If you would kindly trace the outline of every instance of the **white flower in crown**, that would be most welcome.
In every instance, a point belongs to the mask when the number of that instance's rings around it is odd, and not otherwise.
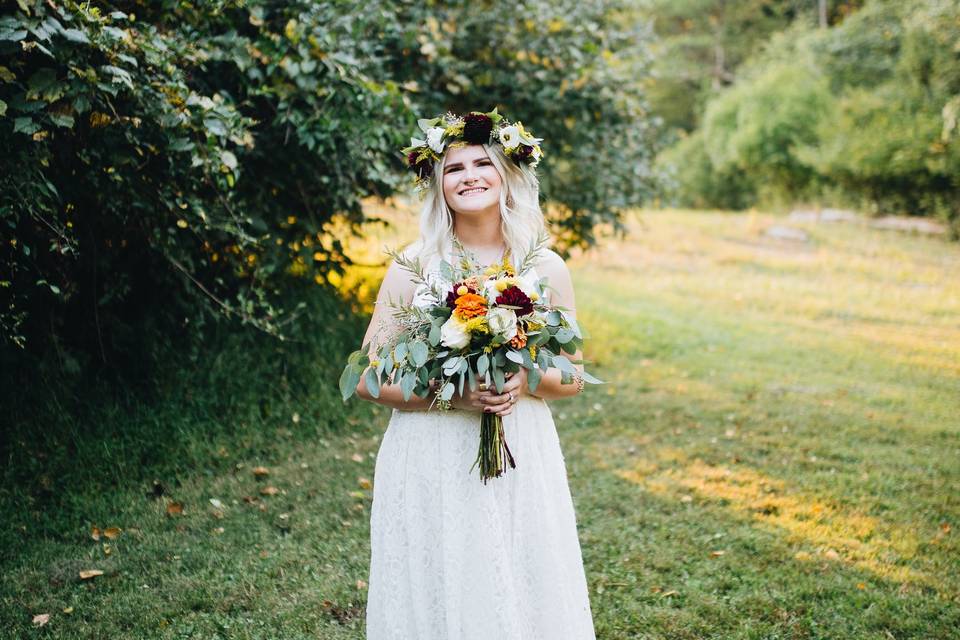
[[[520,131],[517,126],[512,125],[501,128],[499,132],[499,139],[505,149],[514,149],[520,144]]]
[[[427,144],[432,150],[438,154],[443,153],[444,147],[442,142],[442,138],[445,132],[445,127],[432,127],[426,132],[427,136]]]

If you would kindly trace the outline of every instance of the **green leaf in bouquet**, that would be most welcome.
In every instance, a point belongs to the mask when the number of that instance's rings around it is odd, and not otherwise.
[[[531,369],[527,374],[528,387],[531,393],[535,392],[542,378],[542,375],[539,370],[535,369]]]
[[[413,390],[416,384],[417,380],[415,373],[411,372],[404,372],[401,379],[400,386],[404,401],[409,401],[412,395]]]
[[[529,370],[535,368],[535,365],[528,349],[524,349],[520,351],[520,353],[523,359],[522,365]]]
[[[605,384],[603,381],[584,371],[580,375],[585,382],[592,384]]]
[[[518,364],[524,364],[524,359],[522,355],[517,351],[511,350],[506,351],[506,358]]]
[[[578,346],[574,340],[569,342],[565,343],[561,347],[563,351],[572,355],[576,354],[577,350],[578,350]]]
[[[427,369],[424,367],[416,369],[416,373],[419,383],[424,386],[429,386],[429,377]]]
[[[546,314],[546,321],[549,326],[559,326],[561,322],[562,318],[561,313],[556,310],[552,310]]]
[[[481,376],[485,375],[489,367],[490,363],[490,359],[488,355],[484,353],[479,356],[477,360],[477,374]]]
[[[410,358],[416,367],[420,367],[424,365],[428,359],[429,351],[428,347],[422,340],[416,340],[410,344]]]
[[[441,277],[447,282],[453,282],[454,278],[453,272],[453,268],[451,264],[445,260],[442,260],[439,265],[439,272]]]
[[[578,373],[576,367],[572,364],[568,358],[562,355],[557,355],[553,357],[553,366],[559,369],[563,372],[573,375]]]
[[[391,373],[394,367],[394,362],[392,357],[389,353],[383,357],[384,369],[386,372]]]
[[[340,394],[345,402],[350,399],[350,396],[357,392],[357,386],[360,382],[360,371],[357,371],[357,368],[348,363],[346,367],[343,368],[343,372],[340,376]]]
[[[466,375],[460,374],[457,381],[457,391],[461,396],[463,393],[464,386],[466,379]]]
[[[428,339],[430,345],[435,347],[439,345],[441,338],[441,325],[437,324],[433,324],[429,332]]]
[[[498,367],[494,367],[492,370],[492,376],[496,389],[498,393],[502,393],[503,388],[505,381],[504,371]]]
[[[550,368],[552,360],[552,353],[545,349],[540,349],[537,356],[537,364],[541,370],[545,371]]]
[[[458,371],[460,364],[464,359],[462,356],[454,356],[448,360],[444,363],[442,368],[445,375],[449,376],[454,374]]]
[[[407,344],[403,342],[399,342],[394,349],[394,359],[396,363],[402,365],[405,358],[408,352],[408,348]]]
[[[560,328],[554,336],[557,341],[562,345],[563,345],[571,341],[576,335],[572,329],[566,328]]]
[[[468,366],[466,374],[467,379],[470,390],[473,391],[477,389],[477,383],[476,374],[473,368]]]
[[[454,385],[451,381],[444,384],[441,390],[440,399],[445,401],[449,401],[452,397],[454,393],[455,389]]]
[[[373,398],[379,398],[380,392],[380,386],[379,379],[374,369],[368,367],[364,378],[367,389]]]

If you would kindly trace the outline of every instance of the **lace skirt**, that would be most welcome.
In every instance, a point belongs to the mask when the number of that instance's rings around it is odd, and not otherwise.
[[[477,468],[468,472],[478,453],[480,414],[461,411],[394,411],[383,438],[376,461],[371,518],[371,556],[366,617],[367,640],[465,640],[499,638],[514,640],[595,640],[574,511],[564,461],[551,412],[543,400],[523,396],[504,422],[505,437],[518,466],[483,485]]]

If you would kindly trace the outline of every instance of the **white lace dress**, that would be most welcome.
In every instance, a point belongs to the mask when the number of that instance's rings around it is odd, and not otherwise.
[[[564,461],[551,411],[543,400],[524,395],[504,421],[505,436],[517,465],[483,485],[477,468],[470,472],[479,445],[480,413],[464,411],[393,411],[376,458],[371,519],[371,554],[366,621],[367,640],[595,640],[594,631],[573,506]]]

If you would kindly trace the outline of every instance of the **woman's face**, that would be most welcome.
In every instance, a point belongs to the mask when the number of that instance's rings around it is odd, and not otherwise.
[[[499,212],[500,195],[502,182],[500,176],[482,145],[468,145],[447,150],[443,170],[443,191],[448,206],[456,213],[475,213],[494,208]]]

